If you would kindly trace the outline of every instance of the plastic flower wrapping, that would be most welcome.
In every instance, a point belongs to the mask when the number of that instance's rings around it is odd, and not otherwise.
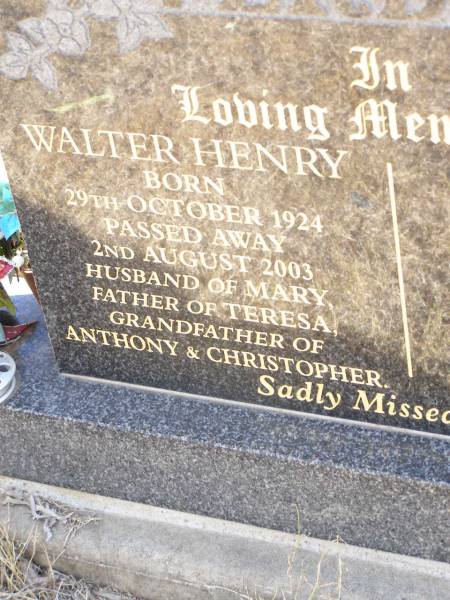
[[[18,218],[10,187],[8,182],[0,182],[0,232],[3,238],[7,240],[20,231],[20,224]]]
[[[8,181],[0,181],[0,259],[9,261],[14,269],[19,269],[24,266],[27,267],[27,256],[23,237],[15,205]],[[0,279],[3,277],[0,273]]]

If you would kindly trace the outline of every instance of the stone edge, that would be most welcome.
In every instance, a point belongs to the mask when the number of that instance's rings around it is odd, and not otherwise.
[[[78,513],[93,515],[97,520],[79,530],[69,541],[62,556],[55,562],[55,568],[147,599],[159,600],[250,600],[255,597],[273,597],[274,591],[283,592],[286,600],[294,596],[292,570],[302,568],[303,588],[307,595],[314,586],[319,564],[324,589],[335,590],[336,596],[351,600],[412,599],[444,600],[450,596],[450,566],[442,563],[265,529],[258,527],[206,517],[0,476],[0,496],[25,499],[25,505],[0,502],[0,524],[7,525],[18,540],[24,541],[33,529],[41,542],[45,535],[42,526],[36,524],[26,502],[30,498],[51,504],[56,503]],[[50,556],[59,554],[66,531],[59,524],[47,545]]]

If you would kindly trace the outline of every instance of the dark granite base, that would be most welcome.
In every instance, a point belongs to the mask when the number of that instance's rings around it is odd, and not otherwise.
[[[450,537],[447,514],[450,487],[446,460],[450,443],[442,437],[267,411],[234,405],[202,401],[189,397],[143,391],[69,379],[58,374],[41,314],[31,297],[16,298],[21,319],[40,318],[36,331],[12,350],[17,362],[19,383],[17,393],[0,408],[0,474],[179,510],[288,531],[296,530],[296,505],[301,513],[301,533],[325,539],[341,538],[347,543],[443,561],[450,559],[447,541]]]

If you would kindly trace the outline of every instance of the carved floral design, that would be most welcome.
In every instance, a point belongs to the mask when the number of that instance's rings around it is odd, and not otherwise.
[[[32,18],[23,21],[18,24],[19,29],[31,39],[33,43],[47,45],[50,51],[55,53],[59,53],[66,56],[82,56],[90,46],[90,42],[88,26],[84,19],[66,7],[59,8],[55,6],[50,6],[47,12],[42,19]]]
[[[145,40],[157,40],[172,37],[172,34],[158,13],[163,7],[163,0],[150,1],[146,0],[88,0],[89,14],[94,18],[105,21],[117,20],[116,30],[121,53],[126,53],[134,50]]]
[[[350,0],[349,4],[351,8],[356,11],[361,11],[373,17],[381,15],[386,6],[386,0]]]
[[[67,0],[47,0],[48,6],[43,17],[29,18],[18,23],[20,33],[6,32],[7,51],[0,57],[0,74],[12,80],[24,79],[30,74],[49,90],[57,89],[57,75],[49,59],[53,53],[69,57],[80,57],[90,48],[89,19],[116,22],[116,32],[120,53],[126,54],[135,50],[145,41],[166,39],[173,36],[165,18],[169,15],[209,14],[230,17],[244,13],[248,18],[250,9],[259,7],[263,9],[270,4],[270,0],[241,0],[242,10],[221,10],[224,0],[183,0],[181,9],[166,8],[164,0],[79,0],[76,9],[69,5]],[[359,20],[366,18],[381,18],[386,7],[386,0],[348,0],[349,9],[361,14]],[[316,5],[328,19],[336,21],[348,19],[337,0],[315,0]],[[416,17],[427,8],[429,0],[402,0],[404,18]],[[450,22],[450,0],[441,0],[442,8],[435,21],[442,24]],[[289,14],[297,4],[297,0],[279,0],[276,16]]]

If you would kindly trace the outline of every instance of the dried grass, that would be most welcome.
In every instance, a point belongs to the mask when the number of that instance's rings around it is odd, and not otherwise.
[[[59,524],[64,526],[66,532],[63,545],[63,551],[72,537],[77,531],[95,521],[98,520],[95,516],[85,513],[80,513],[60,503],[46,499],[42,499],[36,495],[20,492],[12,492],[8,494],[0,491],[0,504],[4,506],[24,506],[29,510],[34,521],[41,522],[45,535],[45,542],[50,541],[53,536],[53,530],[55,526]]]
[[[239,593],[238,600],[341,600],[342,596],[342,576],[343,568],[342,561],[339,555],[335,557],[335,567],[336,579],[332,581],[328,581],[323,577],[322,570],[324,563],[329,558],[324,552],[320,557],[317,563],[315,571],[315,576],[313,581],[309,580],[306,574],[302,563],[299,570],[293,571],[289,571],[290,567],[300,546],[296,545],[289,558],[288,574],[289,584],[285,587],[274,590],[272,594],[262,593],[256,587],[252,589],[246,586],[244,590]]]
[[[126,599],[133,600],[132,597],[106,588],[102,588],[54,570],[53,566],[54,562],[49,557],[44,544],[38,542],[36,528],[32,531],[24,543],[17,542],[6,527],[0,524],[0,599],[5,600],[117,600]],[[40,556],[39,562],[46,566],[41,566],[34,561],[38,552]],[[41,556],[45,557],[43,562]]]
[[[14,538],[8,527],[0,523],[0,600],[139,600],[135,597],[107,588],[101,587],[55,570],[54,566],[64,553],[69,540],[82,528],[99,519],[88,513],[80,513],[63,504],[20,491],[6,494],[0,491],[0,505],[23,507],[30,513],[36,524],[24,542],[20,542]],[[238,600],[340,600],[342,596],[342,562],[338,551],[331,556],[325,553],[321,555],[315,568],[315,573],[307,575],[305,566],[299,555],[301,548],[300,519],[299,509],[295,506],[297,514],[297,532],[292,549],[287,559],[287,586],[270,591],[262,590],[259,586],[245,585],[239,591],[219,586],[207,586],[210,592],[227,592]],[[56,557],[50,557],[46,545],[51,539],[57,526],[63,527],[65,533],[62,542],[62,548]],[[39,530],[45,532],[43,537]]]
[[[0,524],[0,600],[119,600],[123,599],[134,600],[132,596],[120,593],[108,588],[103,588],[55,570],[54,566],[64,553],[68,542],[82,528],[97,520],[95,516],[88,513],[80,513],[63,504],[20,491],[11,491],[7,494],[0,491],[0,505],[11,507],[23,507],[31,516],[36,525],[29,534],[25,542],[20,542],[14,538],[7,525]],[[50,557],[45,544],[52,539],[56,526],[62,526],[64,533],[61,550],[56,557]],[[44,538],[38,532],[38,526],[42,527]]]
[[[221,590],[234,594],[236,600],[341,600],[342,593],[343,564],[338,551],[332,558],[324,551],[316,564],[314,577],[311,581],[307,574],[304,563],[298,556],[301,549],[300,517],[299,508],[295,506],[297,517],[297,531],[293,547],[288,557],[287,564],[287,585],[276,589],[272,591],[262,590],[255,586],[246,585],[239,591],[223,588]],[[331,562],[334,575],[332,582],[323,574],[324,566],[326,561]],[[338,538],[334,540],[336,544],[342,543],[342,539]]]

